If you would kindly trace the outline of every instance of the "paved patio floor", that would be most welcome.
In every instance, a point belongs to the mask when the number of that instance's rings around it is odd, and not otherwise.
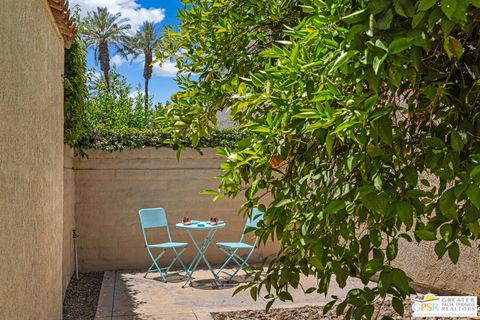
[[[159,279],[158,274],[152,273],[145,279],[142,271],[109,271],[105,273],[96,314],[96,319],[107,320],[153,319],[157,320],[205,320],[212,319],[210,312],[242,310],[249,309],[264,309],[266,302],[262,298],[257,301],[252,300],[248,291],[242,292],[235,296],[231,296],[242,280],[241,276],[230,284],[225,284],[225,287],[217,288],[212,287],[212,276],[208,270],[198,270],[194,275],[194,279],[189,287],[182,288],[183,282],[179,276],[169,276],[169,283],[164,283]],[[341,290],[333,280],[328,297],[318,294],[305,295],[301,289],[291,291],[295,302],[279,302],[274,304],[274,308],[283,307],[296,307],[306,305],[322,305],[331,300],[330,295],[336,295],[342,298],[353,287],[363,287],[360,282],[353,281],[348,283],[346,288]],[[304,278],[301,282],[305,289],[315,285],[315,278]]]

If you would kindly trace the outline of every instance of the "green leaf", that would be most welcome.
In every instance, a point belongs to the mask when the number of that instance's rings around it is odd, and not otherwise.
[[[323,264],[319,258],[315,256],[313,256],[309,258],[309,260],[310,264],[315,267],[315,268],[319,270],[323,270],[325,268]]]
[[[470,0],[470,3],[474,6],[478,8],[480,8],[480,0]]]
[[[448,242],[447,243],[451,241],[452,237],[452,226],[448,224],[445,224],[440,227],[440,233],[444,241]]]
[[[394,239],[387,245],[386,252],[388,260],[392,261],[393,260],[396,258],[398,251],[398,240],[396,239]]]
[[[275,203],[275,207],[282,207],[293,202],[291,199],[284,199],[280,201],[276,204]]]
[[[395,311],[401,316],[403,316],[404,312],[404,308],[402,300],[396,297],[393,297],[392,301],[392,305]]]
[[[241,96],[245,96],[246,92],[246,84],[245,82],[241,82],[238,88],[238,94]]]
[[[399,88],[403,77],[404,77],[404,73],[403,75],[404,70],[393,65],[391,65],[388,69],[388,73],[389,79],[394,87],[397,88]]]
[[[418,183],[418,175],[417,170],[415,167],[411,166],[406,166],[402,171],[406,182],[411,186],[415,187]]]
[[[468,0],[455,0],[455,4],[456,6],[452,19],[453,20],[457,22],[466,23],[467,21],[467,14]]]
[[[400,201],[397,205],[397,213],[400,219],[405,225],[408,231],[412,226],[413,224],[413,218],[414,210],[413,206],[409,203],[404,201]]]
[[[472,171],[470,173],[470,178],[475,179],[479,178],[480,176],[480,165],[479,165],[472,169]]]
[[[381,30],[386,30],[390,29],[393,18],[393,13],[391,9],[388,9],[379,15],[376,19],[375,28]]]
[[[460,252],[458,243],[457,242],[453,242],[448,248],[448,254],[451,261],[455,264],[458,262]]]
[[[401,291],[406,292],[404,293],[409,292],[409,279],[403,270],[397,268],[393,268],[391,271],[392,281]]]
[[[383,270],[380,274],[378,284],[379,293],[383,296],[385,296],[386,295],[388,290],[390,287],[392,282],[392,278],[391,273],[387,270]]]
[[[209,188],[207,189],[202,190],[199,194],[208,195],[216,195],[218,194],[218,190],[210,189]]]
[[[397,54],[402,52],[408,49],[413,45],[414,39],[413,37],[406,37],[404,38],[397,38],[391,42],[388,48],[390,54]]]
[[[372,0],[368,2],[368,8],[370,12],[370,13],[375,15],[383,11],[391,5],[391,0]]]
[[[459,152],[463,149],[464,145],[462,138],[458,132],[457,131],[453,131],[451,134],[450,138],[450,142],[453,150],[457,152]]]
[[[324,315],[328,313],[328,311],[330,311],[337,301],[338,300],[334,300],[329,302],[323,307],[323,313]]]
[[[266,312],[268,312],[271,308],[273,304],[275,301],[275,299],[272,299],[268,301],[266,305]]]
[[[455,13],[456,7],[456,0],[441,0],[441,8],[445,15],[450,19],[452,19],[453,14]]]
[[[346,203],[345,200],[338,199],[332,201],[326,206],[325,211],[327,213],[335,213],[341,210],[346,207]]]
[[[413,3],[409,0],[396,0],[394,6],[396,13],[404,17],[410,17],[410,18],[414,16],[415,12]]]
[[[310,294],[318,290],[317,289],[316,287],[312,287],[308,288],[306,291],[305,289],[305,294]]]
[[[426,11],[421,11],[417,13],[412,20],[412,24],[411,22],[412,28],[417,28],[422,22],[426,22],[425,18],[426,18],[428,12]]]
[[[455,215],[455,199],[456,201],[455,193],[453,188],[451,188],[442,193],[442,194],[439,200],[439,207],[441,212],[446,216],[451,217]]]
[[[393,141],[392,124],[391,118],[388,116],[382,118],[377,121],[377,127],[379,136],[382,141],[386,144],[390,146],[391,146]]]
[[[388,54],[384,54],[383,56],[379,57],[380,56],[375,56],[373,60],[372,66],[375,73],[376,74],[378,73],[379,69],[383,62],[386,58]]]
[[[447,37],[451,32],[455,26],[456,25],[455,22],[452,21],[448,19],[442,19],[441,24],[441,26],[444,38],[445,37]]]
[[[472,203],[477,209],[480,209],[480,190],[478,186],[474,185],[471,185],[467,188],[466,193],[469,199]]]
[[[341,20],[342,20],[348,23],[356,23],[361,21],[367,19],[368,16],[367,9],[364,9],[357,11],[350,14],[341,18]]]
[[[422,240],[427,241],[435,241],[436,239],[436,234],[431,231],[425,229],[415,230],[415,235]]]
[[[374,259],[369,261],[364,265],[363,270],[366,273],[372,273],[372,274],[381,270],[383,266],[383,261],[380,259]]]
[[[251,298],[255,301],[257,301],[257,296],[258,298],[257,292],[258,288],[255,286],[250,289],[250,294]]]
[[[291,55],[290,59],[292,63],[292,64],[295,68],[297,65],[299,53],[300,45],[298,42],[293,49]]]
[[[455,57],[459,60],[463,54],[464,50],[462,44],[456,39],[450,36],[448,36],[444,41],[444,48],[449,58]]]
[[[435,149],[441,149],[445,148],[445,143],[440,139],[439,138],[430,136],[431,137],[425,137],[422,142],[423,142],[424,145]]]
[[[418,5],[418,10],[420,11],[424,11],[429,9],[435,4],[437,0],[421,0]]]
[[[282,291],[278,293],[278,296],[281,301],[285,301],[290,300],[288,301],[293,301],[293,298],[289,292],[285,291]]]
[[[325,144],[327,153],[328,156],[331,157],[333,152],[333,147],[335,140],[335,134],[331,132],[327,135]]]
[[[440,240],[435,246],[434,250],[439,260],[440,259],[444,256],[444,255],[447,249],[446,248],[447,242],[446,244],[445,240]]]
[[[357,51],[348,51],[346,52],[342,52],[338,58],[337,58],[329,72],[332,72],[340,67],[346,63],[350,59],[358,53]]]

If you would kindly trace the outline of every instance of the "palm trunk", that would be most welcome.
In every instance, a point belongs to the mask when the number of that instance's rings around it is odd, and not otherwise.
[[[148,108],[149,99],[148,92],[148,86],[149,80],[151,77],[153,68],[152,65],[152,57],[153,55],[151,51],[144,51],[145,56],[144,69],[145,89],[144,87],[145,93],[145,102],[144,106],[146,111]]]
[[[99,58],[101,70],[102,70],[107,89],[108,92],[110,89],[109,75],[110,65],[108,42],[101,42],[99,46]]]
[[[149,79],[147,78],[145,78],[145,96],[144,99],[145,97],[144,105],[146,111],[148,108],[149,96],[148,87]]]

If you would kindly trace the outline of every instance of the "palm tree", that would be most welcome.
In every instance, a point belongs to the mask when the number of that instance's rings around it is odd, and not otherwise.
[[[112,14],[104,7],[97,7],[97,11],[88,12],[83,24],[83,32],[87,46],[94,48],[94,57],[96,62],[100,61],[100,66],[108,90],[110,87],[109,73],[110,67],[109,45],[114,45],[121,55],[125,56],[124,45],[127,41],[128,37],[125,31],[131,28],[130,24],[126,23],[130,20],[126,18],[121,19],[121,13]]]
[[[152,61],[153,53],[154,49],[158,46],[160,36],[159,31],[155,26],[153,22],[145,21],[140,28],[135,34],[134,36],[130,38],[126,49],[131,56],[132,60],[143,54],[145,58],[144,61],[144,71],[143,73],[145,81],[145,98],[144,105],[145,109],[148,109],[148,105],[149,95],[148,90],[149,80],[151,79],[153,68]]]

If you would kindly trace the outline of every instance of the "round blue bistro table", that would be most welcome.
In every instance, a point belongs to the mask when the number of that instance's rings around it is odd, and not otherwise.
[[[189,235],[194,245],[197,250],[197,253],[188,268],[187,275],[187,279],[182,287],[184,287],[190,282],[193,275],[201,260],[203,260],[214,277],[214,283],[218,286],[222,286],[221,282],[216,274],[205,256],[205,254],[212,240],[214,235],[217,230],[222,229],[226,226],[225,222],[220,221],[216,224],[211,224],[210,221],[200,221],[192,220],[191,224],[177,223],[176,228],[185,230]],[[192,233],[194,231],[207,231],[207,233],[203,240],[201,244],[199,245],[196,240]]]

